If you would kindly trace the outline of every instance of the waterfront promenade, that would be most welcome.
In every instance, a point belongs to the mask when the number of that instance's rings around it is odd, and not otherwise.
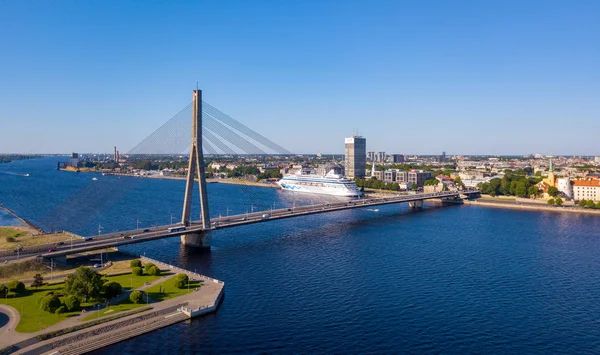
[[[140,257],[144,263],[152,263],[156,265],[162,270],[171,271],[172,273],[149,284],[142,286],[137,290],[144,290],[170,279],[177,274],[186,273],[191,281],[199,281],[201,286],[184,295],[158,302],[153,301],[149,302],[149,309],[141,312],[129,315],[46,340],[40,341],[36,336],[82,324],[79,317],[61,322],[40,332],[26,334],[20,333],[14,333],[14,327],[18,322],[18,312],[10,307],[2,310],[10,316],[9,323],[12,327],[10,331],[7,326],[1,328],[0,333],[2,337],[0,348],[15,344],[16,348],[12,349],[18,354],[81,354],[143,334],[190,318],[215,311],[223,297],[224,291],[224,282],[146,257]],[[126,291],[122,296],[114,300],[113,303],[125,298],[129,295]],[[95,312],[89,312],[85,316],[95,315]]]

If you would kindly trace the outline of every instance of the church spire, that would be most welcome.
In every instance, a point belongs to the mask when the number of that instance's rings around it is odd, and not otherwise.
[[[553,166],[552,159],[550,156],[549,167],[549,172],[553,172]]]

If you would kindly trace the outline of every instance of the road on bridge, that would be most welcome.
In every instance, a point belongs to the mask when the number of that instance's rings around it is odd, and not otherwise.
[[[362,208],[390,204],[402,203],[432,199],[441,199],[456,198],[463,194],[467,196],[480,193],[475,189],[458,191],[449,191],[433,193],[423,193],[403,195],[395,195],[377,198],[348,200],[344,202],[312,205],[263,211],[216,218],[211,219],[210,229],[204,229],[199,221],[195,221],[183,230],[174,230],[184,228],[181,224],[157,226],[149,228],[110,233],[86,238],[86,240],[76,240],[61,246],[42,246],[35,249],[24,250],[21,254],[22,257],[34,255],[40,255],[46,258],[60,257],[66,255],[143,242],[186,234],[204,232],[208,230],[215,230],[249,224],[266,222],[274,220],[297,217],[320,213],[324,213],[357,208]],[[17,258],[10,252],[3,252],[6,254],[0,256],[0,260],[7,260]]]

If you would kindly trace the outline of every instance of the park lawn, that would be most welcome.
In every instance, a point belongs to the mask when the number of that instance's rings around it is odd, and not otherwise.
[[[38,304],[38,300],[46,295],[49,291],[62,292],[65,283],[58,283],[56,284],[44,285],[36,290],[28,287],[25,294],[19,296],[9,292],[8,298],[1,298],[0,303],[9,305],[15,308],[20,314],[20,321],[17,326],[16,331],[24,333],[35,332],[66,319],[68,317],[81,314],[78,312],[72,312],[61,314],[60,316],[41,310]],[[88,306],[93,304],[82,304],[82,306]]]
[[[111,316],[120,312],[127,311],[139,307],[146,306],[146,302],[139,304],[134,303],[128,298],[115,305],[112,305],[107,308],[101,310],[98,317],[98,313],[94,313],[82,319],[84,321],[96,319],[99,317],[107,316]]]
[[[134,290],[136,289],[146,284],[146,283],[150,283],[160,278],[165,275],[164,271],[161,276],[155,276],[147,275],[137,276],[130,273],[121,275],[111,276],[105,276],[106,282],[114,281],[122,285],[123,291],[130,290],[132,286]]]
[[[58,242],[65,242],[69,241],[71,237],[69,235],[61,233],[51,234],[45,234],[35,235],[31,233],[29,227],[0,227],[0,251],[15,250],[21,242],[22,247],[26,247],[38,245],[46,245],[44,244],[52,245]],[[16,242],[9,242],[5,239],[8,237],[13,237]]]
[[[153,286],[145,290],[148,294],[150,298],[156,301],[163,301],[172,298],[180,296],[194,291],[195,288],[201,287],[201,283],[196,280],[190,280],[189,284],[189,288],[180,289],[174,286],[175,281],[173,277],[163,282]],[[159,292],[161,285],[163,289],[163,293]]]

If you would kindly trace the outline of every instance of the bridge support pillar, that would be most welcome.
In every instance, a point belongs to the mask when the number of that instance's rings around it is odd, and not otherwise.
[[[206,232],[202,232],[198,233],[193,233],[182,235],[180,237],[181,242],[183,245],[198,248],[210,248],[210,235]]]
[[[423,201],[421,200],[417,200],[419,201],[415,201],[409,202],[409,208],[414,209],[422,209],[423,205]]]

